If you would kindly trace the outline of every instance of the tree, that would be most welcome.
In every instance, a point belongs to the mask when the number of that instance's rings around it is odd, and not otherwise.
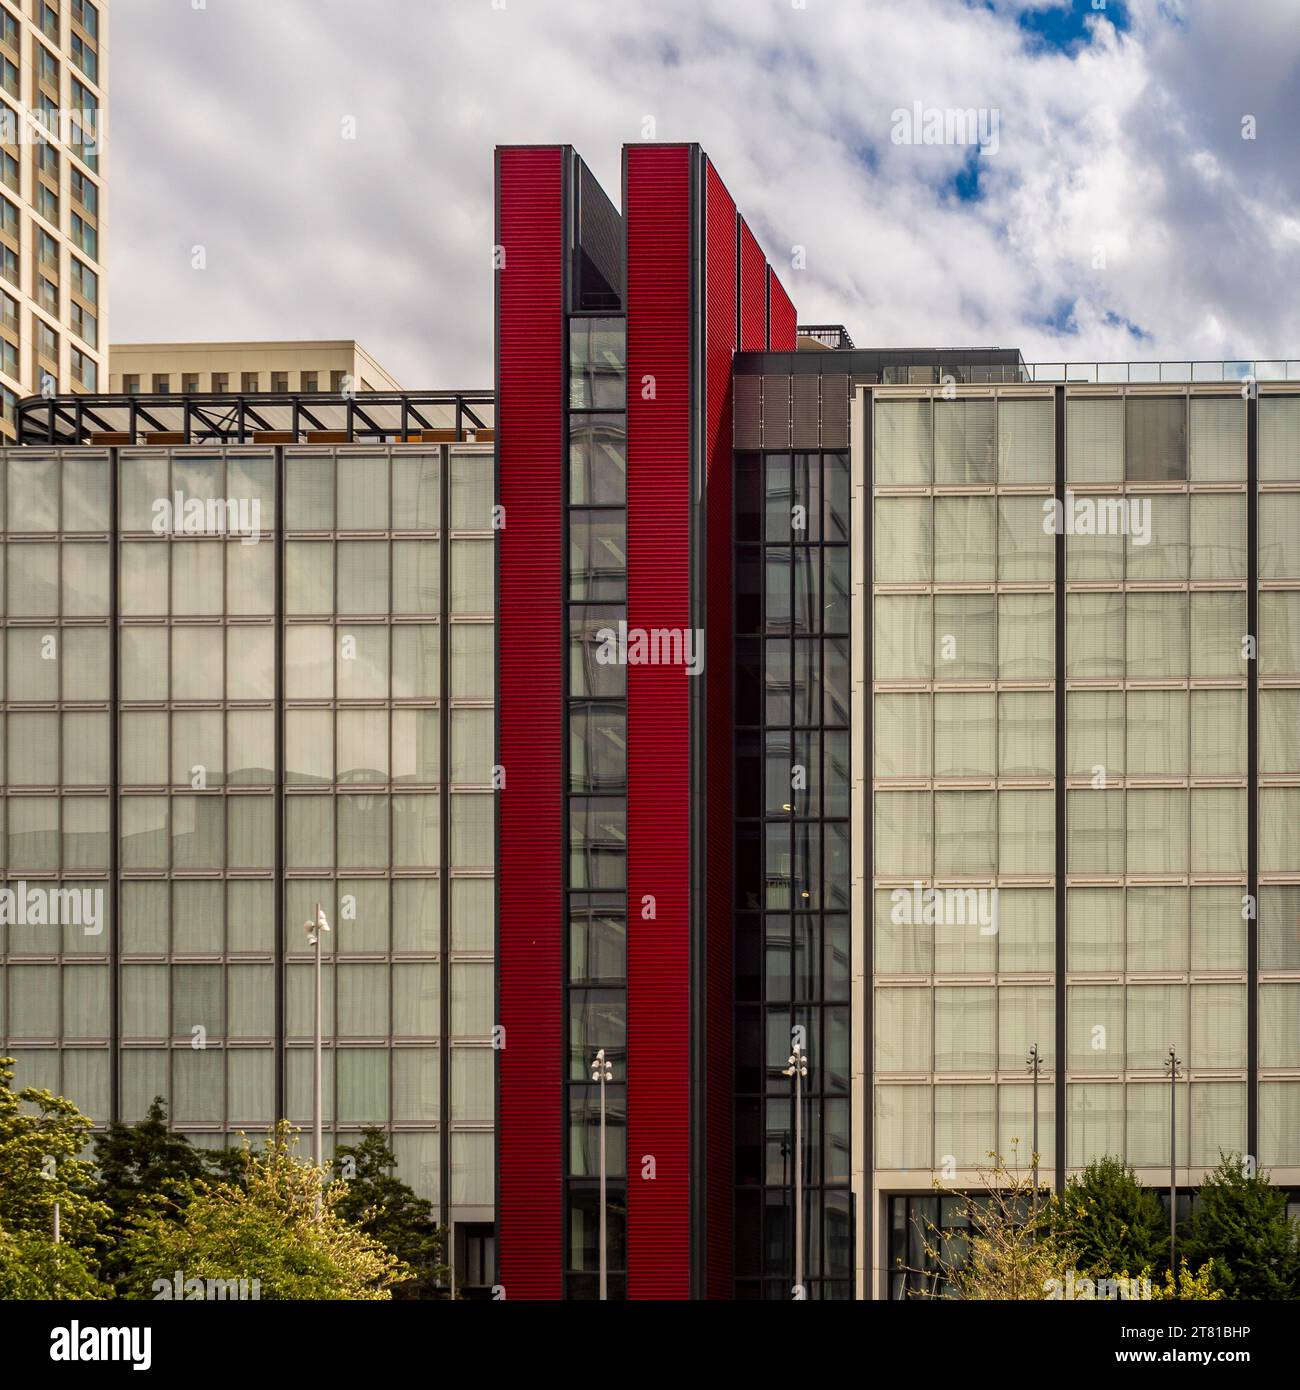
[[[945,1296],[965,1300],[1043,1300],[1054,1285],[1059,1289],[1078,1263],[1074,1249],[1052,1229],[1045,1204],[1033,1187],[1032,1176],[1010,1171],[1001,1156],[991,1153],[992,1168],[980,1171],[982,1193],[955,1193],[969,1229],[966,1239],[946,1244],[932,1228],[922,1236],[926,1256],[936,1266]]]
[[[1166,1269],[1163,1284],[1152,1281],[1151,1296],[1152,1300],[1220,1301],[1224,1299],[1223,1291],[1214,1287],[1212,1262],[1207,1261],[1193,1272],[1189,1268],[1186,1260],[1180,1259],[1177,1282],[1172,1270]]]
[[[1286,1299],[1300,1298],[1300,1228],[1287,1217],[1285,1193],[1273,1188],[1266,1174],[1249,1172],[1240,1154],[1225,1155],[1217,1168],[1203,1179],[1179,1249],[1193,1267],[1211,1260],[1215,1285],[1231,1300]]]
[[[29,1298],[102,1297],[96,1273],[102,1229],[112,1213],[94,1195],[93,1165],[79,1157],[89,1139],[92,1124],[71,1101],[35,1087],[13,1090],[14,1058],[0,1058],[0,1288],[6,1297]],[[60,1246],[53,1245],[55,1206],[59,1214]]]
[[[52,1236],[33,1232],[16,1234],[0,1229],[0,1300],[48,1300],[52,1299],[101,1300],[111,1297],[113,1290],[97,1276],[93,1252],[80,1246],[54,1242]]]
[[[195,1183],[206,1174],[204,1154],[168,1126],[166,1105],[162,1097],[155,1097],[143,1119],[134,1125],[115,1121],[104,1134],[94,1136],[98,1171],[98,1196],[111,1210],[110,1231],[115,1247],[124,1238],[133,1219],[152,1206],[168,1219],[178,1219],[191,1194]],[[114,1247],[105,1261],[105,1272],[121,1289],[129,1273]]]
[[[1082,1173],[1070,1179],[1060,1197],[1053,1200],[1049,1209],[1049,1222],[1057,1235],[1077,1251],[1080,1271],[1109,1277],[1117,1271],[1163,1269],[1168,1266],[1168,1218],[1156,1194],[1139,1185],[1134,1170],[1118,1159],[1106,1157],[1092,1161]]]
[[[413,1277],[392,1290],[397,1299],[430,1299],[444,1296],[449,1282],[449,1270],[441,1261],[443,1234],[434,1223],[432,1203],[420,1197],[392,1172],[397,1162],[382,1131],[372,1128],[363,1131],[359,1144],[339,1146],[334,1161],[335,1176],[344,1186],[335,1208],[339,1215],[382,1243],[385,1248],[411,1268]]]
[[[182,1208],[168,1212],[150,1208],[135,1219],[121,1253],[132,1273],[127,1298],[147,1299],[155,1296],[155,1286],[171,1288],[178,1270],[183,1280],[257,1281],[258,1298],[389,1300],[392,1286],[409,1278],[412,1272],[376,1239],[346,1221],[336,1210],[343,1191],[340,1186],[322,1188],[325,1170],[296,1156],[296,1135],[282,1121],[259,1152],[245,1142],[243,1182],[200,1181]]]

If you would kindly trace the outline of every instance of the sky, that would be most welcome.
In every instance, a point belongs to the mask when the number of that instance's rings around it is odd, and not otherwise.
[[[1300,357],[1300,0],[360,0],[111,0],[107,258],[111,341],[356,338],[409,389],[492,385],[492,171],[497,143],[572,143],[617,202],[623,142],[696,140],[712,158],[792,295],[802,322],[844,323],[858,347],[1019,346],[1028,362]],[[944,118],[948,111],[976,113],[968,130]]]

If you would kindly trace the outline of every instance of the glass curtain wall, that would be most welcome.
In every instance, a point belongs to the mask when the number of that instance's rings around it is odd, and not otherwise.
[[[850,855],[849,851],[850,721],[850,496],[848,455],[840,452],[736,455],[736,1002],[736,1296],[788,1301],[794,1278],[794,1124],[792,1079],[783,1074],[795,1039],[803,1044],[809,1075],[803,1084],[804,1268],[808,1298],[851,1298],[850,1101]]]
[[[626,448],[625,319],[575,316],[569,320],[569,382],[566,577],[568,732],[566,754],[569,838],[567,912],[567,1055],[565,1060],[566,1154],[566,1297],[581,1299],[599,1298],[599,1180],[600,1086],[592,1081],[592,1064],[602,1048],[613,1076],[605,1085],[608,1297],[626,1298],[626,1065],[626,665],[618,658],[618,633],[626,618]]]
[[[1055,879],[1054,538],[1043,516],[1055,480],[1051,395],[1017,398],[988,395],[955,398],[877,396],[873,418],[872,701],[874,956],[875,1168],[915,1172],[917,1181],[983,1166],[994,1149],[1026,1169],[1030,1164],[1033,1094],[1025,1064],[1030,1044],[1038,1043],[1044,1067],[1039,1087],[1039,1164],[1054,1164],[1052,1078],[1054,1066]]]
[[[389,1131],[402,1176],[427,1197],[481,1210],[493,1203],[493,553],[491,449],[284,451],[281,490],[273,450],[122,450],[117,459],[117,615],[110,613],[113,515],[110,457],[79,450],[48,459],[24,449],[7,454],[5,847],[8,872],[54,884],[109,884],[113,721],[117,719],[117,892],[103,894],[119,934],[2,928],[6,987],[0,1033],[21,1056],[18,1081],[63,1090],[101,1125],[111,1117],[113,951],[117,953],[118,1115],[133,1122],[161,1095],[176,1126],[201,1145],[220,1146],[272,1123],[281,1061],[286,1118],[310,1132],[314,977],[303,925],[321,904],[333,929],[324,939],[324,1116],[327,1153],[371,1123]],[[255,534],[155,525],[179,499],[207,515],[233,501]],[[283,505],[283,614],[276,613],[279,500]],[[118,708],[112,706],[110,643],[118,642]],[[277,815],[283,810],[284,880],[277,881]],[[277,962],[283,962],[283,1031],[277,1028]],[[275,934],[281,889],[284,937]]]

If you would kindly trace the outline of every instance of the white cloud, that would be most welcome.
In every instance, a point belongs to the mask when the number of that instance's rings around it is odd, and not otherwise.
[[[791,289],[803,319],[844,321],[861,345],[1020,345],[1029,359],[1235,356],[1300,351],[1300,298],[1291,293],[1299,263],[1300,169],[1291,143],[1300,111],[1300,31],[1289,5],[1252,7],[1248,24],[1233,5],[1134,0],[1127,34],[1097,19],[1092,42],[1073,55],[1027,46],[1011,0],[990,7],[935,0],[690,0],[420,0],[211,0],[204,11],[162,0],[129,0],[112,11],[111,228],[107,239],[113,339],[357,337],[408,386],[491,383],[492,147],[501,142],[572,142],[617,198],[621,149],[653,115],[659,140],[697,139],[713,158]],[[970,150],[890,143],[890,112],[918,101],[928,107],[991,108],[999,113],[999,150],[979,159],[981,198],[963,203],[951,188]],[[788,268],[792,245],[807,246],[807,271]],[[190,269],[192,245],[207,247],[208,270]],[[1241,139],[1243,116],[1254,116],[1256,139]],[[340,136],[346,116],[356,119],[356,140]]]

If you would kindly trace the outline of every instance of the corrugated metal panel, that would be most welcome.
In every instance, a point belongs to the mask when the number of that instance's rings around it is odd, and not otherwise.
[[[757,450],[762,448],[762,377],[758,375],[743,375],[734,377],[734,426],[735,448],[739,450]]]
[[[774,271],[769,270],[770,298],[770,347],[772,351],[795,351],[797,322],[795,308],[789,296]]]
[[[792,377],[792,447],[797,450],[817,450],[820,442],[819,415],[820,399],[819,387],[820,378],[813,374],[803,374]]]
[[[740,347],[746,351],[761,351],[767,349],[767,296],[766,287],[767,269],[765,257],[755,237],[742,217],[740,236],[740,267],[741,317]]]
[[[790,415],[791,403],[790,376],[765,374],[764,378],[762,412],[762,448],[767,449],[789,449],[791,445]]]
[[[827,449],[848,449],[850,445],[850,380],[848,374],[826,374],[821,377],[821,412],[822,448]]]
[[[739,339],[735,294],[737,263],[736,208],[711,163],[706,184],[705,309],[706,555],[706,744],[707,796],[705,805],[707,846],[706,913],[706,1038],[707,1262],[705,1291],[710,1298],[732,1297],[733,1204],[732,1067],[732,967],[731,962],[732,854],[732,358]]]
[[[627,670],[628,866],[628,1294],[633,1299],[684,1299],[690,1295],[690,981],[691,788],[689,679],[680,665],[633,665]],[[691,241],[690,208],[691,149],[685,146],[625,146],[628,344],[627,549],[629,626],[643,628],[690,628]],[[640,1176],[647,1158],[655,1160],[653,1181]],[[655,381],[653,400],[638,385],[649,376]],[[654,902],[654,919],[644,917],[643,903]]]
[[[563,280],[562,149],[502,149],[498,154],[497,241],[506,254],[497,278],[498,345],[496,419],[498,498],[507,518],[498,543],[498,758],[508,777],[498,799],[498,1021],[505,1029],[505,1045],[498,1053],[498,1169],[497,1220],[499,1277],[508,1298],[557,1299],[563,1294],[563,1186],[561,1113],[563,965],[562,678]]]

